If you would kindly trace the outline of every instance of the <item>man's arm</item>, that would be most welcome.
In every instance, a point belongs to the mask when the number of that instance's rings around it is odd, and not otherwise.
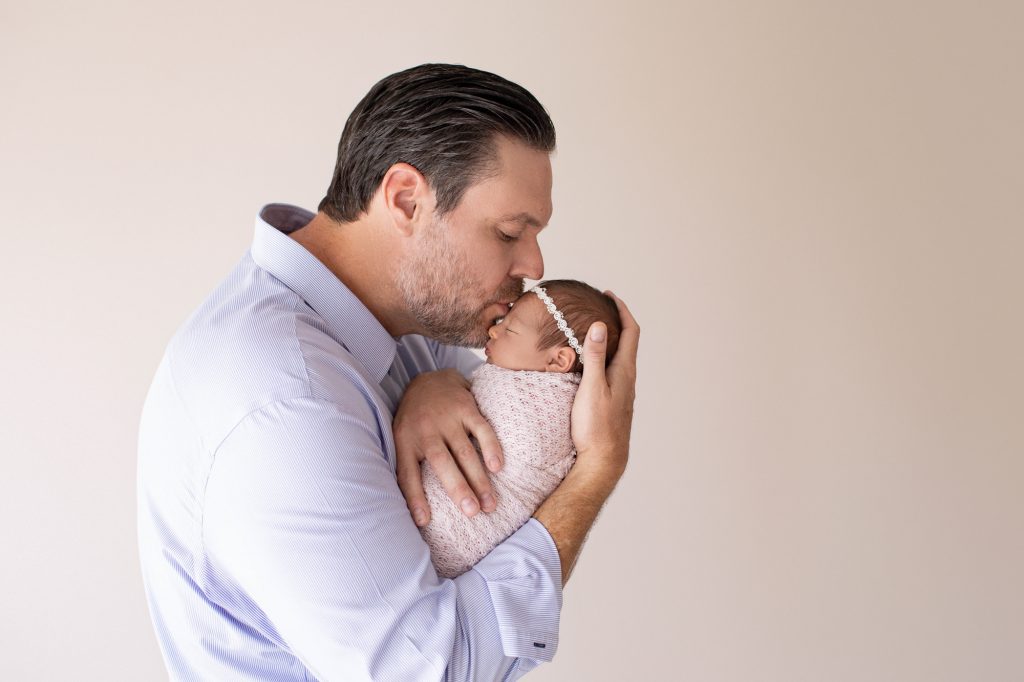
[[[584,345],[584,374],[573,405],[571,428],[578,455],[575,464],[561,484],[538,509],[534,515],[548,530],[558,548],[561,563],[563,585],[568,581],[586,538],[600,510],[624,472],[627,464],[636,383],[636,360],[639,338],[639,326],[624,303],[610,292],[606,292],[615,299],[622,324],[618,349],[610,365],[606,368],[606,331],[604,323],[594,323],[589,330]]]
[[[560,567],[557,550],[539,522],[528,523],[469,572],[452,581],[437,579],[427,547],[409,516],[392,469],[382,451],[373,414],[354,388],[341,404],[312,398],[287,399],[262,407],[244,418],[217,450],[206,489],[202,528],[204,589],[225,611],[295,655],[319,680],[485,680],[514,679],[541,661],[550,660],[556,648],[561,595]]]
[[[607,291],[616,300],[622,324],[618,350],[610,365],[605,369],[606,339],[593,337],[606,331],[603,323],[596,323],[588,332],[584,347],[584,375],[573,405],[571,428],[578,460],[560,485],[533,515],[547,530],[559,551],[563,583],[567,581],[592,524],[626,468],[634,399],[639,326],[624,303]],[[394,422],[399,483],[418,526],[427,524],[430,512],[422,486],[419,461],[428,459],[448,494],[457,505],[469,498],[471,514],[476,513],[474,502],[492,489],[483,464],[466,435],[471,432],[478,440],[492,472],[500,468],[500,446],[491,428],[480,414],[465,381],[455,372],[448,370],[419,375],[406,390]]]

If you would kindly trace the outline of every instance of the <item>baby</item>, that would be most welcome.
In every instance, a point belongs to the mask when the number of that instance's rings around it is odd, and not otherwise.
[[[472,391],[480,410],[494,430],[504,453],[504,467],[490,476],[498,503],[497,510],[467,518],[448,497],[439,479],[425,460],[421,464],[424,490],[432,512],[430,523],[419,530],[430,547],[432,561],[441,577],[452,578],[462,574],[523,525],[567,474],[576,457],[570,434],[570,414],[583,369],[582,340],[593,322],[602,321],[607,325],[607,360],[613,357],[622,325],[613,299],[586,284],[572,280],[551,280],[540,284],[518,297],[507,315],[491,327],[485,353],[489,359],[472,374]]]

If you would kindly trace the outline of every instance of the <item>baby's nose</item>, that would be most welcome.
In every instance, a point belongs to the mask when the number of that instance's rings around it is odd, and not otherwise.
[[[497,332],[497,325],[494,325],[489,328],[488,333],[489,338],[494,339],[496,338]]]

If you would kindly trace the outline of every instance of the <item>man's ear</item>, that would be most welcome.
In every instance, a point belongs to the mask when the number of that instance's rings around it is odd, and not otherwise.
[[[563,346],[561,347],[550,349],[545,369],[545,371],[559,372],[564,373],[569,371],[575,362],[576,358],[576,353],[572,348]]]
[[[415,222],[432,211],[434,202],[433,193],[423,175],[414,167],[406,163],[396,163],[388,169],[381,182],[381,194],[386,212],[391,219],[395,229],[405,236],[411,236]]]

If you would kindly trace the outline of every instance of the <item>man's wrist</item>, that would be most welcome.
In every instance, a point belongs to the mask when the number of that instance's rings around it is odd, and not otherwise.
[[[614,489],[619,477],[613,470],[594,462],[582,463],[577,460],[559,486],[541,505],[532,516],[547,529],[558,550],[561,564],[563,585],[569,578],[587,535],[602,508]]]
[[[574,478],[596,490],[607,490],[607,496],[612,491],[625,471],[625,457],[619,457],[614,455],[612,450],[601,452],[578,452],[575,463],[568,473]]]

